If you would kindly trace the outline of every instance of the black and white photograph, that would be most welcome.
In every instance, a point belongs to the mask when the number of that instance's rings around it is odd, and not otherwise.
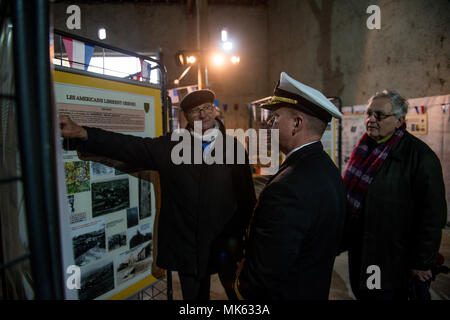
[[[145,242],[152,240],[152,235],[151,224],[147,223],[134,228],[129,229],[128,232],[129,245],[130,249],[131,249]]]
[[[148,181],[143,179],[139,179],[139,219],[141,220],[152,216],[152,183]]]
[[[126,231],[121,233],[115,234],[109,237],[108,238],[108,251],[112,251],[120,248],[127,245]]]
[[[75,201],[73,193],[72,195],[68,195],[68,203],[69,213],[72,214],[75,212]]]
[[[106,252],[105,229],[104,219],[99,219],[92,221],[79,223],[72,226],[72,239],[75,263],[79,266],[83,266],[100,259],[104,256]]]
[[[106,259],[97,263],[82,269],[81,272],[81,289],[79,292],[79,300],[91,300],[96,298],[114,289],[114,271],[113,262],[111,258],[110,259]]]
[[[103,182],[92,183],[92,213],[93,217],[95,217],[114,212],[128,208],[130,203],[129,190],[129,180],[127,177],[126,179],[114,180]]]
[[[132,207],[134,208],[129,208],[125,211],[127,211],[127,228],[130,228],[137,225],[139,221],[138,220],[138,211],[137,207]]]
[[[69,217],[70,224],[72,224],[82,222],[87,220],[87,213],[85,209],[87,209],[82,205],[87,201],[86,197],[87,198],[85,193],[78,193],[76,194],[72,194],[67,196],[67,201]]]
[[[91,162],[92,176],[94,177],[106,175],[110,175],[114,174],[114,168],[107,166],[97,162],[92,162],[94,161]]]
[[[121,254],[116,257],[116,272],[117,286],[132,279],[140,274],[151,271],[152,259],[152,241],[147,244],[125,252]]]

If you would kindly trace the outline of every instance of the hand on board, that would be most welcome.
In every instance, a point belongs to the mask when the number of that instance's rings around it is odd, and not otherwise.
[[[65,138],[77,138],[84,139],[88,137],[87,131],[81,126],[80,126],[72,120],[68,116],[64,115],[59,115],[58,118],[61,131],[61,136]]]

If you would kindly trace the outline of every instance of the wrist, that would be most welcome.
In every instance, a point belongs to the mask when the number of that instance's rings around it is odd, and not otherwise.
[[[80,130],[80,134],[79,136],[81,140],[86,140],[88,139],[88,135],[87,130],[83,127],[79,127],[81,128]]]

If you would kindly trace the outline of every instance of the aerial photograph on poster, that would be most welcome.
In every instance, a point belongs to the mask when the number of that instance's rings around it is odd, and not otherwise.
[[[128,230],[128,238],[130,241],[130,249],[131,249],[145,242],[152,240],[151,224],[147,223]]]
[[[95,217],[122,210],[129,207],[130,203],[129,190],[129,180],[127,177],[126,179],[114,180],[103,182],[92,183],[91,187],[92,189],[92,213],[93,217]]]
[[[110,175],[114,174],[114,168],[107,166],[97,162],[91,162],[92,174],[92,176],[97,177],[95,176]]]
[[[90,190],[90,177],[89,162],[85,161],[75,161],[73,162],[65,162],[65,173],[67,190],[68,194],[71,194],[88,191]]]
[[[149,243],[136,248],[125,252],[121,254],[116,257],[116,273],[117,285],[121,285],[123,283],[132,279],[142,273],[151,271],[152,258],[151,251],[152,253],[151,245],[151,241]]]
[[[79,292],[79,300],[91,300],[114,289],[114,269],[112,260],[111,258],[99,262],[88,267],[82,269],[81,274],[81,289]]]
[[[106,252],[105,229],[104,219],[100,219],[93,221],[83,222],[72,226],[72,240],[74,253],[74,257],[76,265],[81,266],[85,265],[102,258]]]

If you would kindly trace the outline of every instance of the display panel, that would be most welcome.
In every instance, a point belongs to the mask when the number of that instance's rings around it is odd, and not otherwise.
[[[157,280],[152,274],[152,266],[154,259],[154,228],[158,196],[154,193],[158,188],[153,181],[141,180],[120,170],[108,161],[92,161],[74,151],[63,151],[63,158],[65,177],[64,193],[67,198],[67,213],[69,217],[72,246],[63,249],[73,251],[74,260],[81,272],[81,287],[78,291],[78,298],[82,300],[91,299],[121,299],[129,297]],[[144,137],[155,137],[162,134],[160,91],[155,88],[101,78],[77,72],[56,70],[54,80],[55,100],[57,105],[58,113],[68,115],[79,124]]]

